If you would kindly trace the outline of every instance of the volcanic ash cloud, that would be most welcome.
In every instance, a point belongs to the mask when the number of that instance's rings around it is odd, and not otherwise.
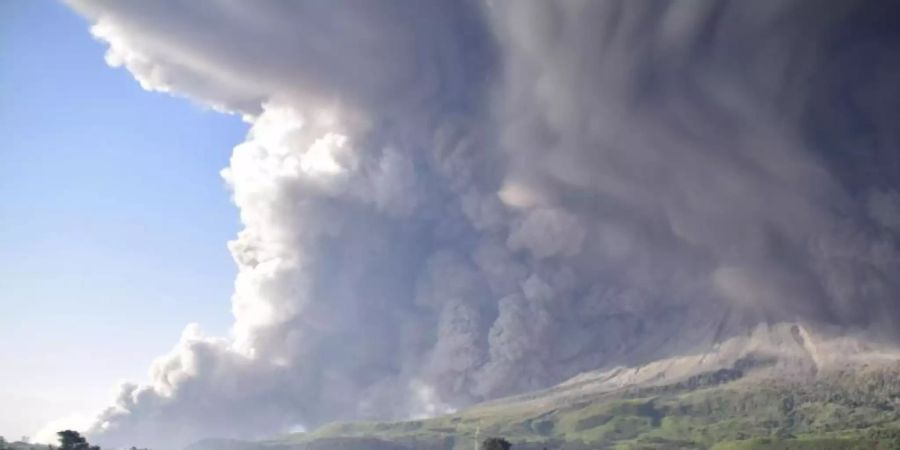
[[[90,434],[102,443],[173,448],[201,437],[256,437],[340,419],[412,417],[444,413],[481,400],[547,386],[587,370],[682,355],[768,322],[794,321],[890,339],[898,317],[900,211],[898,133],[898,11],[884,3],[837,1],[824,8],[816,1],[748,2],[686,1],[493,2],[369,1],[232,2],[75,0],[70,4],[91,21],[93,35],[109,45],[107,63],[128,69],[145,89],[164,92],[247,118],[252,128],[223,171],[244,227],[229,246],[239,270],[232,300],[234,327],[228,338],[207,337],[191,325],[171,352],[153,363],[151,385],[125,385],[116,403],[96,420]]]

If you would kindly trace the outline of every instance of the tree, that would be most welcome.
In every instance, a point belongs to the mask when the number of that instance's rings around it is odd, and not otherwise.
[[[59,450],[100,450],[100,446],[91,446],[85,438],[76,431],[70,430],[65,430],[57,433],[60,440],[60,446]]]
[[[511,450],[511,444],[503,438],[487,438],[481,445],[481,450]]]

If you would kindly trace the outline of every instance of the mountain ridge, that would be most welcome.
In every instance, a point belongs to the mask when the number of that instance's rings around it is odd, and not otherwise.
[[[472,448],[480,438],[499,435],[513,442],[516,449],[549,448],[567,449],[608,448],[624,449],[675,448],[774,448],[790,442],[790,448],[854,448],[886,448],[900,442],[900,357],[887,346],[849,335],[835,335],[797,323],[762,324],[745,333],[714,344],[708,351],[660,360],[634,367],[618,367],[587,372],[547,389],[480,403],[448,416],[413,421],[333,423],[307,433],[297,433],[259,442],[229,441],[231,446],[223,446],[223,441],[200,441],[185,450],[341,450],[365,449],[388,450],[425,449],[456,450]]]

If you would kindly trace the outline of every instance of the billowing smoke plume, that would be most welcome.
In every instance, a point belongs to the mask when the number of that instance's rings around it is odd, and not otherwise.
[[[245,228],[229,246],[239,269],[233,300],[234,328],[229,338],[206,338],[190,326],[174,350],[153,364],[151,385],[124,387],[117,404],[101,415],[92,431],[101,442],[148,444],[167,449],[206,436],[258,436],[337,419],[406,417],[442,413],[484,399],[546,386],[585,370],[646,361],[695,349],[761,322],[798,321],[888,336],[898,321],[900,209],[900,83],[900,10],[890,2],[814,1],[370,1],[153,1],[73,0],[72,5],[92,21],[94,35],[109,44],[108,63],[127,68],[146,89],[172,93],[215,108],[245,115],[253,127],[223,172]]]

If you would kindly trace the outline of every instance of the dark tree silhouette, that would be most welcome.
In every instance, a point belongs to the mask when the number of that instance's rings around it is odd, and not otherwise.
[[[76,431],[70,430],[65,430],[57,433],[60,440],[60,446],[59,450],[100,450],[100,446],[91,446],[85,438]]]
[[[489,438],[482,442],[481,446],[481,450],[511,450],[511,444],[504,439],[500,438]]]

